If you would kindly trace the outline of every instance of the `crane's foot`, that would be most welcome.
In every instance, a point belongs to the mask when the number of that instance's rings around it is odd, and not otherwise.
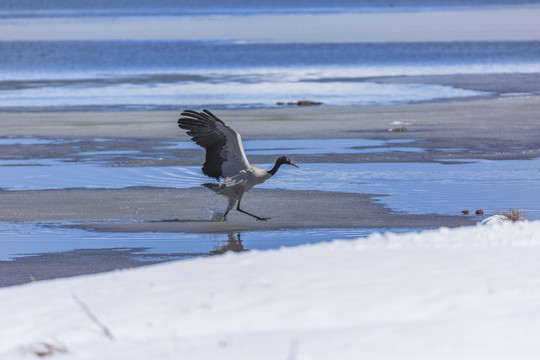
[[[238,211],[250,216],[254,218],[258,221],[266,221],[271,218],[265,218],[257,216],[241,209],[240,208],[240,202],[237,207],[237,209]]]

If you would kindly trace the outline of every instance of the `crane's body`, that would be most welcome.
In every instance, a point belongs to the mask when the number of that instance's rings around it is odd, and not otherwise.
[[[240,135],[209,111],[198,112],[186,109],[177,123],[180,128],[185,129],[194,142],[206,149],[206,159],[202,169],[204,174],[217,180],[223,179],[222,183],[206,183],[201,185],[219,194],[228,197],[229,201],[228,207],[223,217],[224,222],[228,213],[238,201],[237,210],[262,221],[269,219],[257,216],[240,209],[241,200],[244,194],[256,185],[263,183],[275,174],[281,165],[286,164],[298,167],[288,157],[282,156],[277,159],[274,167],[268,171],[250,165],[245,153]]]

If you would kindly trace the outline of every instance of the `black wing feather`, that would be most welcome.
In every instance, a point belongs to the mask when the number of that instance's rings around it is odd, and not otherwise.
[[[225,159],[222,155],[222,150],[226,143],[226,135],[216,127],[215,121],[227,127],[227,125],[208,110],[203,110],[203,112],[198,112],[191,110],[186,110],[181,113],[181,117],[178,121],[178,126],[183,129],[187,130],[187,133],[196,144],[206,149],[206,158],[202,168],[204,174],[217,180],[222,176],[222,165]]]

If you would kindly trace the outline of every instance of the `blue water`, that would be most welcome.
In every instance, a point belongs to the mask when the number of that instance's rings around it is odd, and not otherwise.
[[[40,41],[10,42],[0,42],[2,78],[8,80],[33,73],[41,77],[46,74],[67,75],[71,73],[87,74],[90,78],[99,74],[112,73],[126,76],[133,75],[138,76],[133,81],[150,81],[149,76],[168,75],[153,80],[157,82],[202,81],[211,81],[214,75],[205,73],[189,75],[192,70],[218,70],[231,69],[236,70],[274,68],[288,68],[309,70],[314,67],[364,68],[356,74],[342,73],[343,77],[353,81],[352,75],[359,75],[366,72],[365,68],[392,68],[397,75],[397,67],[419,68],[423,66],[438,67],[466,67],[470,66],[485,67],[494,65],[507,66],[517,65],[524,66],[537,64],[540,58],[540,42],[466,42],[414,43],[328,43],[256,44],[209,41],[205,42],[183,41]],[[221,80],[253,81],[258,79],[234,72]],[[318,76],[313,79],[306,78],[302,80],[315,80],[323,78]],[[109,78],[107,82],[115,82]]]
[[[514,160],[498,161],[476,160],[471,163],[446,165],[439,163],[393,163],[339,164],[315,163],[303,164],[301,169],[288,169],[259,187],[269,189],[305,190],[385,194],[379,198],[382,204],[396,212],[414,214],[436,214],[455,215],[466,209],[482,209],[491,215],[516,206],[527,211],[531,219],[540,219],[538,200],[540,192],[540,160]],[[200,166],[180,167],[105,167],[90,163],[84,164],[49,162],[47,166],[36,166],[36,162],[24,166],[18,161],[18,166],[3,167],[6,173],[0,180],[0,188],[8,190],[29,190],[75,188],[122,188],[132,186],[148,186],[186,188],[199,186],[209,180],[200,174]],[[271,168],[272,164],[256,164],[264,168]],[[225,207],[226,203],[224,199],[219,198],[220,206]]]
[[[263,1],[245,0],[230,0],[226,2],[211,0],[121,0],[80,0],[76,1],[64,0],[3,0],[0,4],[0,18],[71,16],[83,17],[104,16],[164,16],[231,15],[268,14],[311,13],[386,11],[401,11],[439,8],[504,7],[520,5],[537,5],[539,1],[529,0],[410,0],[400,1],[378,0],[366,0],[362,1],[352,0],[267,0]]]
[[[238,251],[263,250],[317,243],[337,239],[354,239],[367,236],[374,232],[405,232],[407,229],[311,229],[241,232],[210,234],[166,233],[155,232],[141,233],[98,233],[80,229],[63,227],[66,223],[45,222],[40,224],[16,223],[0,223],[0,261],[8,261],[20,257],[50,253],[58,253],[78,249],[88,250],[93,249],[138,249],[136,259],[158,261],[190,258],[222,253],[227,250]],[[164,255],[164,258],[156,258],[156,255]]]
[[[307,99],[331,105],[383,105],[487,95],[486,93],[437,85],[405,84],[383,84],[370,81],[373,76],[507,72],[535,72],[540,70],[540,42],[408,43],[376,44],[363,43],[323,44],[240,44],[217,42],[166,41],[23,41],[0,42],[0,110],[87,109],[178,109],[186,107],[272,107],[278,102],[287,102]]]
[[[258,187],[269,189],[305,190],[383,194],[378,199],[382,204],[396,212],[414,214],[438,214],[455,215],[466,209],[472,210],[483,209],[487,216],[516,207],[526,211],[530,219],[540,219],[539,195],[540,191],[540,159],[495,161],[471,159],[462,163],[449,163],[442,160],[434,163],[395,162],[383,163],[302,163],[299,169],[289,167]],[[153,155],[128,150],[118,151],[104,151],[73,153],[80,158],[76,161],[70,158],[62,159],[20,159],[0,160],[0,189],[13,191],[26,190],[77,188],[123,188],[133,186],[149,186],[175,188],[198,187],[209,179],[200,172],[200,166],[110,166],[112,158],[125,155],[137,159],[143,159]],[[418,152],[427,151],[419,141],[411,147],[411,141],[351,139],[299,139],[295,140],[251,140],[244,143],[247,156],[258,155],[278,155],[284,152],[292,156],[299,154],[316,156],[324,154]],[[46,144],[46,140],[31,138],[17,139],[0,139],[0,145],[25,144],[29,146]],[[180,142],[169,145],[161,146],[155,149],[185,149],[198,148],[193,142]],[[253,164],[269,170],[273,164]],[[220,207],[227,203],[219,197]]]
[[[79,41],[3,41],[0,33],[0,111],[79,110],[143,110],[166,109],[176,110],[188,107],[235,108],[276,107],[276,103],[303,100],[321,101],[326,105],[385,105],[459,98],[494,96],[489,93],[434,84],[387,84],[374,82],[373,77],[404,75],[447,74],[540,73],[540,41],[520,41],[404,43],[250,43],[242,40],[218,39],[210,41],[128,39],[104,41],[99,39]],[[325,14],[375,11],[379,12],[433,10],[528,6],[539,5],[534,1],[438,1],[416,0],[395,2],[375,0],[361,2],[344,0],[288,1],[277,0],[261,2],[245,0],[227,1],[227,7],[216,1],[147,1],[69,1],[65,0],[33,1],[5,0],[0,3],[0,22],[15,22],[22,33],[35,19],[46,21],[59,18],[78,23],[107,18],[122,21],[129,17],[152,19],[163,17],[204,17],[219,15],[244,15],[280,14],[286,22],[288,14],[309,13]]]

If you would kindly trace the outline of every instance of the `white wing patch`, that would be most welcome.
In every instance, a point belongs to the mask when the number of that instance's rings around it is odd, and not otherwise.
[[[233,177],[243,171],[249,170],[250,166],[249,162],[245,154],[240,134],[228,127],[223,127],[223,132],[226,137],[226,143],[222,151],[221,156],[225,159],[222,165],[222,171],[223,177]]]

